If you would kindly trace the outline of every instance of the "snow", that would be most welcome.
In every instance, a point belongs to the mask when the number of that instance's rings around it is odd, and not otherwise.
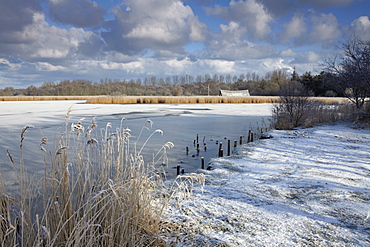
[[[338,124],[291,131],[271,131],[272,139],[261,140],[238,147],[231,157],[213,159],[210,165],[211,170],[198,170],[198,176],[203,175],[206,180],[204,187],[195,184],[192,196],[184,198],[182,192],[175,197],[167,209],[165,220],[180,225],[179,236],[170,240],[177,243],[171,246],[356,246],[370,246],[370,129],[354,129],[344,124]],[[5,148],[15,153],[18,147],[20,130],[26,125],[35,125],[26,134],[24,149],[30,149],[30,154],[34,154],[34,147],[38,148],[41,137],[47,134],[54,136],[63,125],[67,110],[72,104],[71,122],[75,122],[79,119],[85,117],[87,122],[94,116],[98,117],[99,124],[104,127],[107,122],[117,125],[123,115],[135,123],[156,116],[171,116],[171,121],[177,121],[173,128],[188,129],[179,124],[184,117],[191,117],[197,120],[214,116],[226,116],[230,118],[237,116],[251,116],[261,117],[269,114],[269,106],[265,104],[227,104],[167,105],[89,105],[79,101],[58,101],[54,102],[0,102],[0,122],[1,138],[0,163],[4,174],[9,163]],[[169,132],[161,125],[155,125],[164,131]],[[153,122],[160,122],[158,117]]]
[[[343,124],[337,124],[290,131],[271,131],[272,139],[261,140],[241,146],[235,150],[232,156],[213,159],[209,165],[209,170],[199,170],[198,173],[205,175],[205,186],[195,186],[191,197],[184,199],[181,195],[171,203],[166,212],[166,220],[181,225],[181,236],[177,241],[176,246],[339,246],[370,246],[370,129],[355,129]],[[176,200],[180,200],[180,206]]]

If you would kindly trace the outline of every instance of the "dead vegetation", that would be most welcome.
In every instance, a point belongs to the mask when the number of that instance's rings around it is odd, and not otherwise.
[[[1,96],[0,101],[37,101],[68,100],[85,100],[89,104],[195,104],[199,103],[203,104],[208,103],[276,103],[280,101],[280,96],[256,96],[242,97],[220,96]],[[328,104],[345,102],[348,99],[337,97],[310,97],[310,101],[316,101]]]
[[[130,130],[122,128],[122,124],[114,130],[109,122],[101,130],[97,130],[97,124],[93,118],[89,125],[85,126],[82,119],[76,123],[70,123],[69,110],[66,115],[65,128],[55,144],[50,144],[47,138],[43,137],[39,144],[39,148],[44,157],[44,172],[42,177],[31,177],[27,171],[32,168],[32,164],[24,164],[22,150],[27,133],[34,126],[26,126],[21,130],[20,151],[20,157],[14,157],[11,151],[7,150],[9,161],[17,176],[16,180],[9,184],[4,175],[0,183],[0,246],[167,246],[164,235],[170,231],[161,216],[174,190],[191,191],[191,180],[185,183],[181,182],[184,178],[179,177],[171,188],[167,188],[162,180],[161,173],[162,166],[156,167],[155,161],[166,156],[166,151],[174,145],[170,142],[165,143],[151,161],[145,160],[141,153],[152,136],[163,133],[161,130],[155,130],[138,146],[139,140],[143,131],[150,130],[152,121],[146,121],[141,132],[136,138],[132,138]],[[158,197],[159,190],[167,192]]]
[[[43,101],[62,100],[86,100],[91,98],[95,96],[1,96],[0,99],[0,101]]]
[[[216,103],[276,103],[280,101],[280,97],[276,96],[255,96],[243,97],[209,96],[147,96],[102,96],[100,97],[94,97],[87,100],[86,103],[93,104],[177,104]],[[312,101],[319,101],[328,104],[336,103],[345,101],[347,99],[341,98],[313,97],[309,99]]]

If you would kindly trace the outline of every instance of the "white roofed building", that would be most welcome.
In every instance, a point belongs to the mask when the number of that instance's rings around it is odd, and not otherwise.
[[[246,97],[250,96],[249,90],[240,90],[236,91],[226,90],[220,90],[220,96],[227,96],[242,97]]]

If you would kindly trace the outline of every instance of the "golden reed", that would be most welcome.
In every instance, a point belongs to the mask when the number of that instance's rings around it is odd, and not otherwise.
[[[238,97],[214,96],[100,96],[98,97],[93,97],[86,100],[86,103],[93,104],[180,104],[213,103],[277,103],[281,100],[279,96],[260,96]],[[344,103],[349,101],[345,98],[339,98],[317,97],[313,97],[308,100],[321,102],[327,104]]]
[[[86,100],[86,103],[91,104],[192,104],[203,103],[201,104],[210,103],[276,103],[280,101],[280,96],[251,96],[247,97],[207,96],[1,96],[0,101],[23,101],[70,100]],[[309,100],[321,102],[326,104],[345,103],[349,101],[346,98],[334,97],[313,97]]]
[[[95,96],[0,96],[0,101],[43,101],[62,100],[86,100],[91,98]]]

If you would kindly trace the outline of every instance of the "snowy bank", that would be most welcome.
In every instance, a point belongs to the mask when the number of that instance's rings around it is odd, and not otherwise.
[[[264,140],[242,146],[230,157],[214,159],[210,166],[212,170],[200,170],[206,177],[205,187],[196,186],[191,197],[181,201],[181,207],[174,201],[167,211],[167,220],[180,225],[181,236],[172,244],[176,246],[339,246],[370,246],[370,129],[354,129],[341,124],[289,131],[271,131],[272,139]]]

